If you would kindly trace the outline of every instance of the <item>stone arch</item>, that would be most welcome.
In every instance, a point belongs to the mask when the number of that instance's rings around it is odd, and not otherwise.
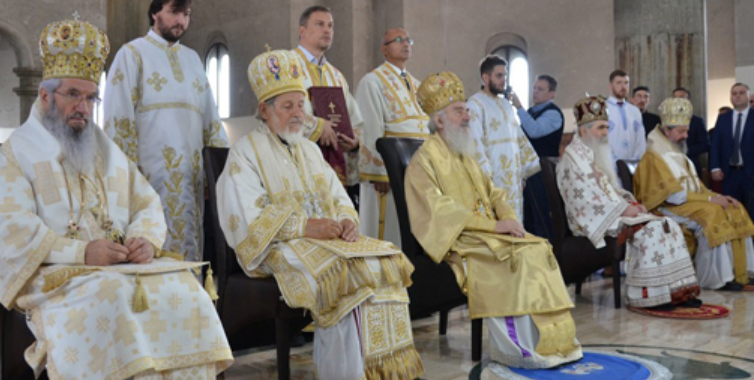
[[[486,44],[485,50],[485,54],[489,54],[501,47],[506,46],[513,46],[523,51],[525,55],[528,55],[528,52],[526,40],[520,35],[508,32],[501,32],[496,34],[489,38]]]
[[[202,51],[201,59],[203,64],[209,51],[215,44],[222,44],[230,50],[229,46],[228,41],[223,32],[217,30],[208,34],[205,41]]]
[[[22,68],[33,68],[35,65],[35,59],[34,50],[28,44],[22,32],[20,31],[10,23],[0,18],[0,36],[8,41],[13,48],[16,56],[17,63],[17,67]]]

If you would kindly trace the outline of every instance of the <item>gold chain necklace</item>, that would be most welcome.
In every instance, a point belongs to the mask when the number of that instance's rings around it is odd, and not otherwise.
[[[68,194],[70,214],[67,237],[74,239],[79,239],[81,228],[79,224],[85,205],[85,198],[86,182],[89,182],[90,186],[94,189],[102,213],[101,217],[102,221],[100,225],[106,234],[106,238],[111,241],[123,245],[125,240],[125,235],[120,231],[112,227],[114,224],[109,214],[109,205],[107,197],[105,184],[99,172],[95,169],[95,176],[99,184],[99,186],[86,176],[79,174],[79,183],[81,194],[80,206],[78,218],[74,221],[73,202],[72,192],[69,184],[67,174],[64,165],[61,164]]]

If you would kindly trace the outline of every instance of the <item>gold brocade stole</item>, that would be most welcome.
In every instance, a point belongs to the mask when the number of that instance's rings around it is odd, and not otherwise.
[[[559,354],[564,356],[568,354],[579,347],[574,342],[574,338],[576,334],[576,328],[569,309],[546,313],[535,313],[531,314],[532,320],[537,327],[539,331],[540,338],[535,350],[539,355],[546,356],[555,355]]]
[[[492,209],[491,203],[487,194],[484,190],[484,186],[480,183],[481,179],[476,175],[477,173],[474,166],[471,162],[472,158],[467,156],[461,156],[461,160],[469,178],[474,188],[476,199],[473,212],[477,215],[486,217],[492,220],[496,220],[495,215]]]

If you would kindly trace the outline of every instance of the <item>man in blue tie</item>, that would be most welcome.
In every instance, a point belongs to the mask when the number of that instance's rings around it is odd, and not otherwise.
[[[711,146],[710,164],[712,179],[716,181],[722,181],[723,194],[732,196],[745,205],[750,215],[754,211],[748,201],[754,180],[754,149],[741,149],[754,146],[754,117],[749,118],[751,108],[749,104],[750,94],[750,87],[743,83],[735,83],[731,89],[731,100],[734,110],[719,116],[715,125],[715,131]]]

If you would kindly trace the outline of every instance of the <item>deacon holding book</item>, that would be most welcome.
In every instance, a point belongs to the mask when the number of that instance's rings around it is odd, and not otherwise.
[[[358,158],[359,138],[350,130],[358,130],[362,121],[356,101],[350,93],[345,76],[325,59],[324,53],[331,47],[334,34],[332,13],[329,8],[322,6],[313,6],[306,9],[300,17],[299,36],[299,46],[293,50],[298,58],[305,87],[310,94],[305,100],[304,135],[311,140],[318,143],[327,161],[334,169],[341,183],[345,186],[349,196],[358,210],[359,178]],[[333,88],[341,90],[336,92],[330,91],[326,88]]]

